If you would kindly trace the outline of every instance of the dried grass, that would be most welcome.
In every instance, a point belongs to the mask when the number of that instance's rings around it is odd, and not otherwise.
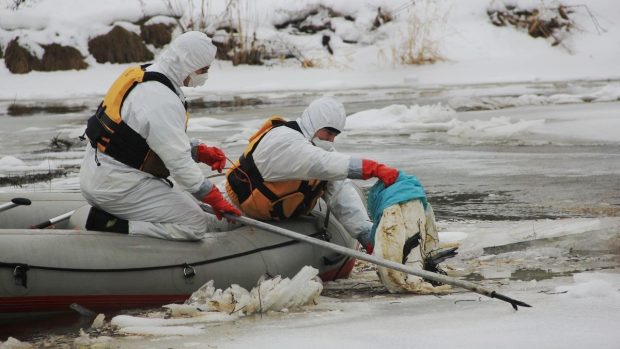
[[[67,171],[64,169],[53,169],[55,170],[43,171],[28,171],[17,173],[10,173],[0,176],[0,185],[4,186],[8,186],[21,187],[24,185],[29,184],[40,182],[47,182],[53,180],[51,179],[62,177],[67,175]]]
[[[27,49],[19,45],[19,36],[8,43],[5,54],[5,64],[11,73],[16,74],[24,74],[39,68],[40,64],[40,60],[36,57]]]
[[[146,44],[152,44],[155,48],[160,48],[170,43],[172,39],[172,33],[174,26],[169,24],[157,23],[158,24],[145,25],[143,24],[140,26],[141,30],[140,36]]]
[[[76,143],[76,141],[70,140],[72,139],[62,138],[58,135],[57,135],[50,140],[50,144],[49,145],[50,151],[54,152],[58,152],[69,151]]]
[[[574,26],[574,21],[568,16],[574,13],[572,9],[561,4],[556,7],[546,7],[543,2],[539,8],[531,8],[523,9],[508,5],[499,9],[491,9],[487,10],[487,15],[493,24],[500,27],[507,26],[513,26],[519,29],[526,30],[531,37],[535,38],[553,38],[552,47],[561,44],[563,39],[562,35],[569,32]]]
[[[89,51],[99,64],[104,62],[117,63],[145,62],[154,59],[153,53],[148,50],[141,38],[137,34],[130,32],[119,26],[115,26],[111,31],[106,34],[91,39],[88,44]]]
[[[386,23],[390,22],[393,20],[393,16],[391,12],[388,10],[383,9],[379,6],[377,9],[377,15],[374,20],[373,23],[372,29],[375,30]]]
[[[446,23],[447,13],[440,13],[438,8],[427,3],[422,6],[414,8],[410,11],[402,41],[398,45],[392,47],[392,54],[397,63],[411,65],[431,64],[444,59],[440,51],[440,42],[434,35],[434,31],[442,29],[441,27]]]
[[[73,47],[56,44],[52,44],[48,45],[42,45],[45,51],[40,64],[39,70],[44,71],[71,70],[80,70],[85,69],[89,66],[85,62],[79,50]]]
[[[250,6],[256,6],[253,1],[228,0],[222,13],[214,14],[210,7],[210,2],[203,0],[199,5],[193,2],[185,3],[178,0],[165,0],[165,4],[173,16],[179,16],[178,24],[182,31],[197,30],[205,32],[213,37],[213,43],[218,47],[216,58],[220,60],[230,60],[235,66],[241,64],[262,65],[266,50],[256,37],[256,31],[259,21],[255,18],[257,11]],[[217,32],[226,32],[226,35],[213,35]]]

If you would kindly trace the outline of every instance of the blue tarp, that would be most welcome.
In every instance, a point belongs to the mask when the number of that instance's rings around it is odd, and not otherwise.
[[[368,197],[368,206],[373,223],[370,239],[374,241],[376,230],[382,216],[384,209],[393,205],[406,202],[415,199],[421,200],[426,209],[428,203],[424,189],[419,181],[415,176],[410,176],[399,170],[399,175],[396,182],[390,186],[386,188],[382,181],[377,181],[370,191]]]

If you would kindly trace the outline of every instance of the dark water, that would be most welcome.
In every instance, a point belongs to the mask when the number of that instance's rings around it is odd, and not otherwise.
[[[80,316],[77,312],[68,312],[70,313],[29,316],[13,319],[0,319],[0,341],[4,341],[9,337],[13,337],[23,341],[34,341],[49,336],[50,334],[57,335],[72,335],[79,332],[79,328],[88,328],[92,322],[92,319]]]
[[[33,343],[40,342],[53,336],[65,337],[70,348],[73,343],[73,338],[77,337],[82,329],[86,332],[95,332],[92,334],[102,335],[91,327],[97,313],[83,314],[69,308],[67,312],[62,312],[32,315],[26,315],[16,318],[0,318],[0,342],[6,341],[9,337],[13,337],[21,341],[25,341]],[[160,308],[140,308],[136,309],[130,309],[111,311],[104,313],[106,322],[115,316],[122,315],[136,315],[145,313],[154,310],[160,310]],[[65,340],[60,339],[55,345]]]

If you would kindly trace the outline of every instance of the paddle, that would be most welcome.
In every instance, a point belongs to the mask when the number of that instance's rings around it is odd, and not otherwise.
[[[42,229],[46,228],[52,225],[65,220],[69,219],[71,216],[75,211],[75,210],[68,212],[53,218],[47,221],[31,226],[31,228]]]
[[[510,303],[515,310],[518,310],[518,306],[531,307],[531,305],[522,302],[470,282],[439,274],[413,268],[377,257],[332,243],[314,238],[266,223],[243,216],[237,216],[230,214],[224,214],[224,217],[229,220],[234,221],[298,240],[322,247],[336,252],[381,266],[403,272],[409,274],[419,276],[425,279],[463,288],[491,298],[495,298]],[[200,204],[202,209],[207,212],[212,214],[214,213],[211,207],[205,204]]]
[[[15,198],[11,200],[11,202],[0,205],[0,212],[11,209],[18,206],[22,205],[26,206],[31,205],[31,201],[29,199],[23,198]]]

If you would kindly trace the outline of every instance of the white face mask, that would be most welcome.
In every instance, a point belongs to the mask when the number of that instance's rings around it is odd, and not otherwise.
[[[208,72],[203,74],[197,74],[193,71],[189,76],[188,87],[196,87],[203,86],[206,82],[208,78]]]
[[[316,137],[313,137],[311,141],[314,145],[322,149],[327,151],[331,151],[335,148],[333,148],[334,143],[330,141],[322,140]]]

